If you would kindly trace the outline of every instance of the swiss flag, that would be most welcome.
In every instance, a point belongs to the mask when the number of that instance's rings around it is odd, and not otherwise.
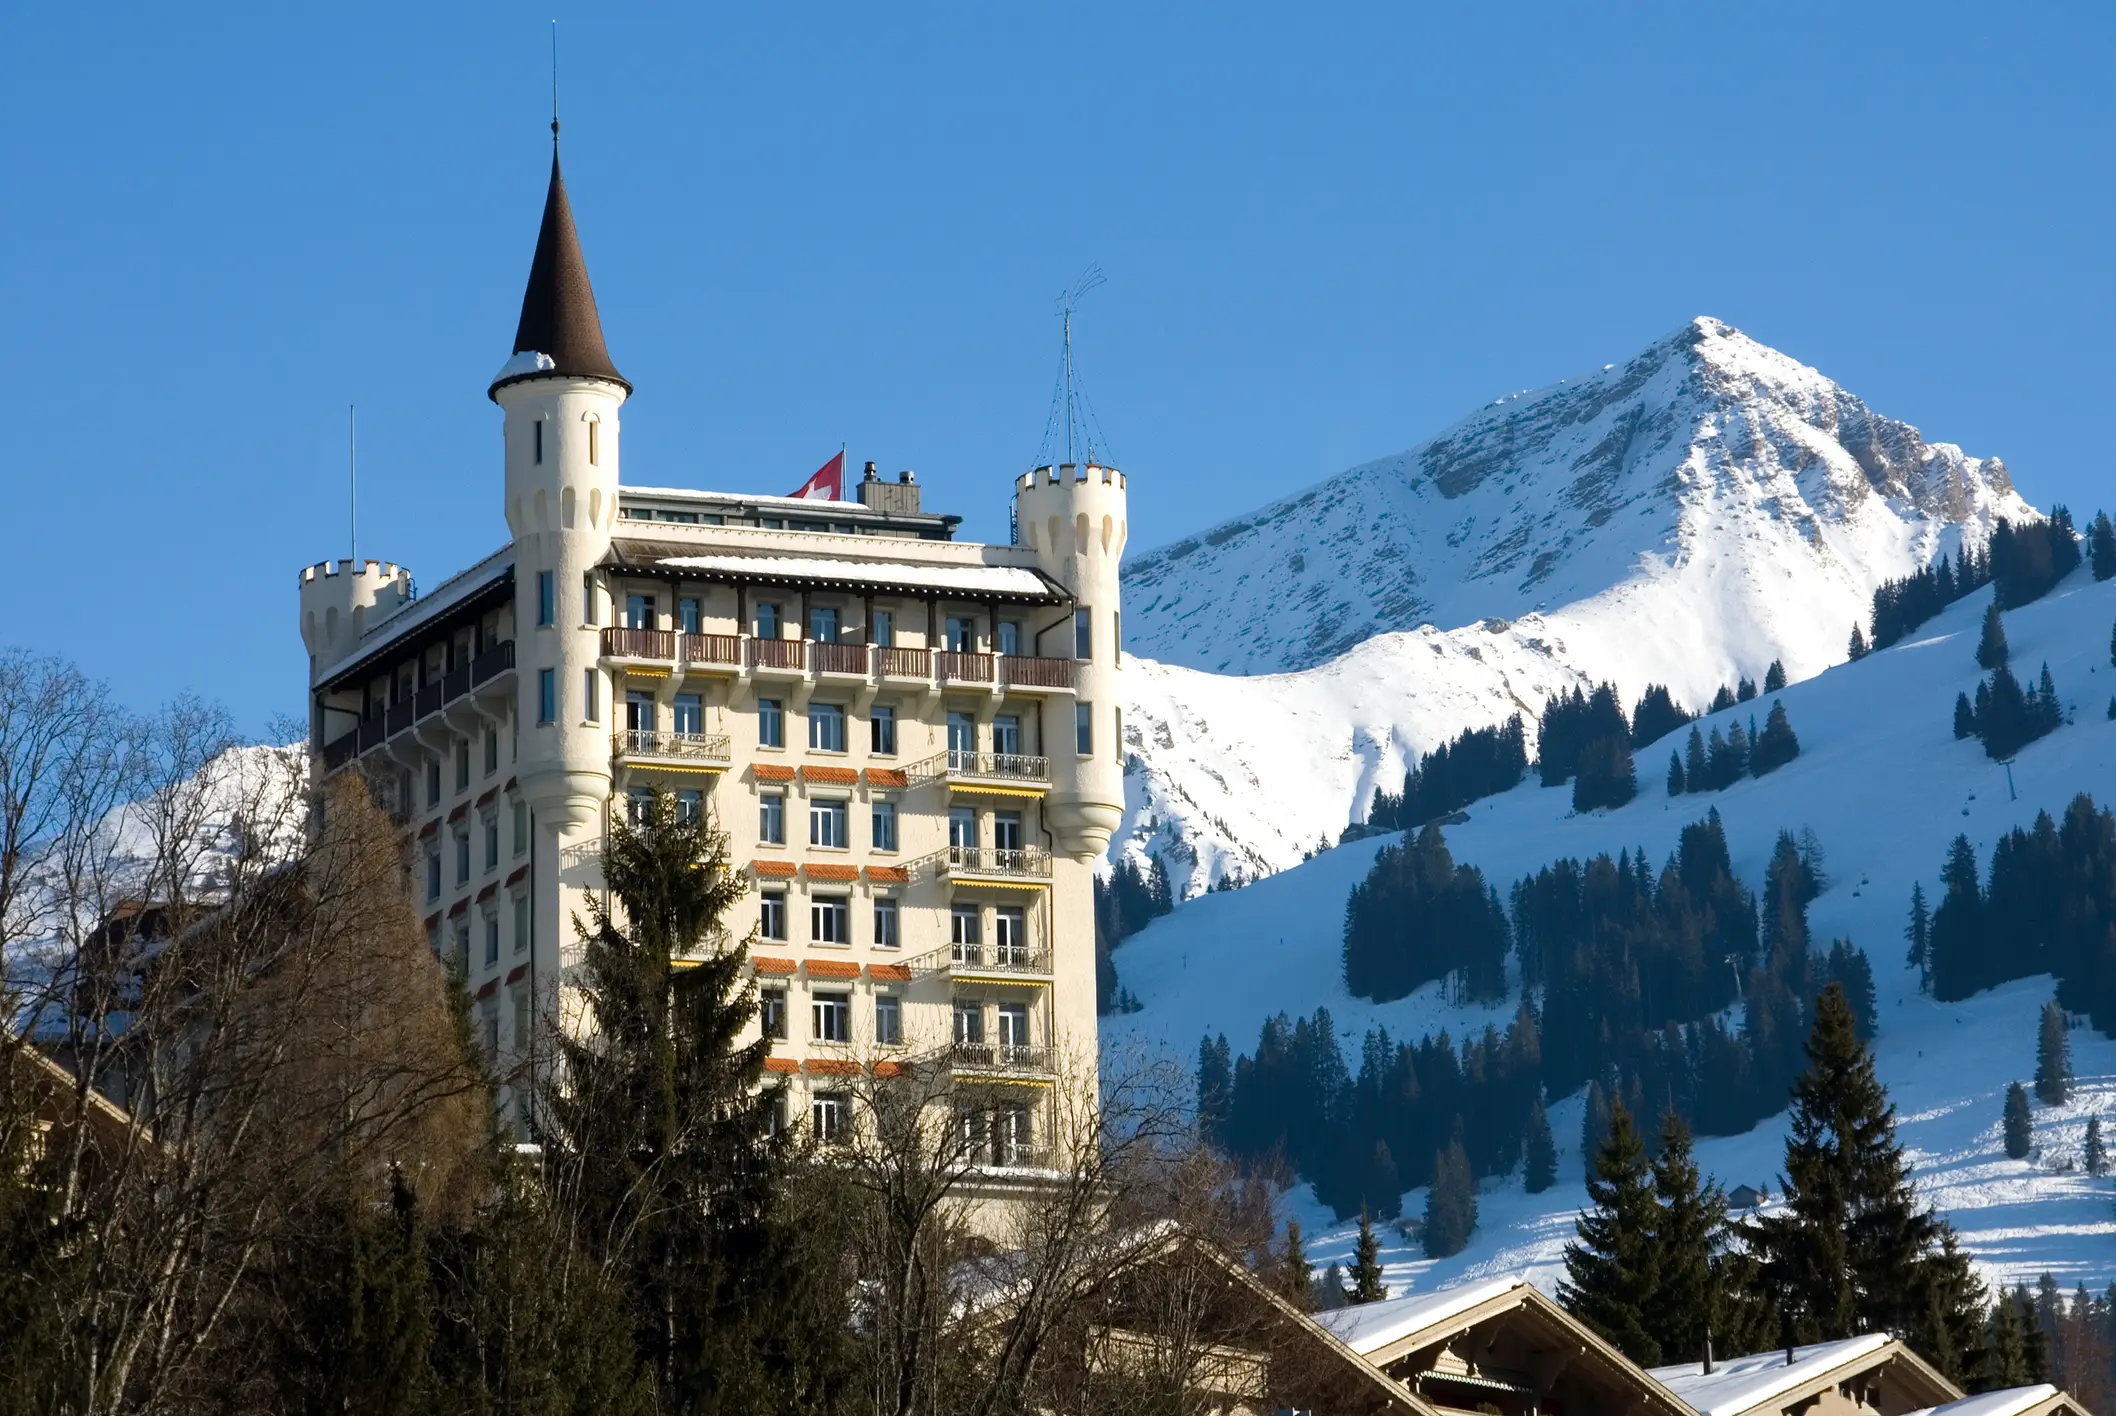
[[[841,450],[797,489],[790,494],[791,498],[838,501],[843,500],[843,480],[845,453]]]

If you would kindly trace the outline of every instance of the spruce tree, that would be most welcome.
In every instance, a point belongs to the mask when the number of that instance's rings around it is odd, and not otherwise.
[[[1305,1309],[1311,1304],[1313,1295],[1313,1277],[1312,1266],[1304,1251],[1301,1228],[1297,1219],[1289,1219],[1286,1228],[1285,1247],[1279,1273],[1281,1293],[1294,1305]]]
[[[1758,691],[1756,682],[1744,676],[1738,680],[1736,695],[1736,702],[1749,702],[1757,696]]]
[[[1681,753],[1671,749],[1670,760],[1666,780],[1666,792],[1671,797],[1682,795],[1685,788],[1685,776]]]
[[[1388,1296],[1379,1259],[1380,1248],[1367,1211],[1362,1207],[1356,1245],[1352,1285],[1348,1299],[1355,1305],[1384,1301]]]
[[[1659,1210],[1653,1237],[1655,1287],[1644,1307],[1645,1326],[1664,1360],[1702,1359],[1709,1334],[1727,1335],[1731,1325],[1722,1316],[1719,1258],[1727,1218],[1726,1201],[1718,1185],[1703,1181],[1695,1161],[1690,1129],[1679,1113],[1670,1109],[1661,1120],[1659,1153],[1652,1163],[1653,1190]]]
[[[1964,740],[1977,735],[1978,730],[1975,712],[1967,692],[1958,692],[1953,714],[1953,735],[1958,740]]]
[[[1848,657],[1850,661],[1857,661],[1864,658],[1868,652],[1866,640],[1860,626],[1855,624],[1851,632],[1848,650]]]
[[[1929,992],[1931,985],[1929,961],[1930,927],[1930,914],[1920,881],[1914,884],[1910,915],[1905,934],[1909,944],[1908,963],[1919,972],[1919,990]]]
[[[1333,1261],[1326,1268],[1316,1285],[1315,1308],[1325,1311],[1340,1309],[1346,1305],[1348,1298],[1341,1265]]]
[[[1650,1329],[1648,1311],[1656,1304],[1659,1280],[1655,1236],[1660,1217],[1644,1146],[1628,1111],[1619,1100],[1611,1105],[1607,1137],[1593,1159],[1593,1176],[1587,1186],[1590,1205],[1575,1221],[1576,1237],[1564,1250],[1566,1277],[1559,1282],[1559,1302],[1635,1362],[1649,1367],[1663,1360],[1663,1350]]]
[[[1202,1138],[1210,1144],[1222,1144],[1228,1110],[1232,1100],[1233,1076],[1230,1047],[1224,1032],[1216,1037],[1209,1034],[1201,1040],[1196,1075],[1198,1129]]]
[[[2028,1157],[2033,1141],[2033,1119],[2027,1092],[2019,1081],[2009,1084],[2004,1104],[2002,1126],[2004,1150],[2009,1158],[2018,1160]]]
[[[1705,740],[1700,729],[1692,725],[1685,747],[1684,768],[1686,791],[1697,792],[1712,790],[1715,784],[1710,780],[1710,764]]]
[[[1528,1194],[1538,1194],[1550,1189],[1556,1180],[1557,1156],[1546,1110],[1539,1095],[1532,1107],[1525,1140],[1525,1189]]]
[[[1976,650],[1976,661],[1981,669],[1993,670],[2008,662],[2009,652],[2000,608],[1995,601],[1986,609],[1982,622],[1979,641]]]
[[[1787,686],[1787,676],[1781,659],[1774,659],[1767,670],[1763,684],[1763,691],[1769,693],[1782,691]]]
[[[2045,1004],[2041,1014],[2038,1038],[2036,1070],[2034,1080],[2036,1098],[2047,1106],[2063,1105],[2069,1098],[2073,1079],[2066,1022],[2063,1010],[2055,1000]]]
[[[1435,1155],[1433,1181],[1428,1195],[1423,1234],[1425,1252],[1429,1258],[1444,1258],[1459,1252],[1466,1246],[1477,1222],[1477,1202],[1475,1184],[1461,1140],[1454,1140]]]
[[[1800,746],[1781,701],[1774,700],[1761,733],[1756,737],[1750,766],[1753,775],[1760,777],[1794,760],[1799,754]]]
[[[2116,529],[2106,511],[2098,511],[2090,527],[2089,545],[2093,579],[2098,582],[2116,577]]]
[[[1590,1175],[1608,1133],[1610,1122],[1610,1102],[1600,1082],[1596,1080],[1588,1084],[1582,1116],[1580,1151],[1584,1172]]]
[[[1895,1131],[1895,1116],[1841,987],[1832,984],[1819,996],[1806,1049],[1808,1068],[1795,1084],[1785,1152],[1785,1210],[1755,1219],[1751,1230],[1769,1288],[1779,1294],[1794,1336],[1805,1342],[1880,1330],[1902,1331],[1929,1360],[1946,1344],[1943,1329],[1958,1296],[1942,1292],[1948,1273],[1934,1252],[1952,1232],[1932,1212],[1919,1206]]]
[[[2090,1118],[2084,1140],[2082,1156],[2083,1167],[2089,1175],[2097,1178],[2106,1176],[2110,1170],[2110,1156],[2104,1140],[2099,1115]]]

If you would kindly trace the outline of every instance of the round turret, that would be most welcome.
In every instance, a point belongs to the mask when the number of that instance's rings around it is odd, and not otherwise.
[[[311,670],[341,660],[358,642],[370,620],[380,619],[402,607],[412,596],[411,572],[394,564],[372,560],[341,559],[308,565],[299,572],[300,624],[303,641],[311,657]]]
[[[1017,481],[1016,520],[1018,542],[1034,554],[1037,565],[1073,595],[1077,615],[1066,646],[1075,658],[1075,720],[1070,723],[1046,723],[1046,742],[1060,749],[1051,752],[1053,782],[1049,819],[1064,851],[1083,859],[1101,855],[1124,812],[1119,563],[1128,532],[1125,475],[1117,469],[1088,463],[1037,468]]]

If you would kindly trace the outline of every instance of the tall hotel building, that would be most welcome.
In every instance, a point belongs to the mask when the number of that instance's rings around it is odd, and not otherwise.
[[[851,1078],[894,1057],[940,1060],[990,1125],[977,1142],[994,1166],[1028,1163],[1047,1137],[1055,1082],[1093,1084],[1095,1029],[1091,871],[1123,812],[1117,564],[1127,535],[1124,474],[1095,464],[1042,467],[1013,479],[1015,545],[957,541],[958,518],[926,511],[912,475],[859,480],[856,500],[811,500],[621,484],[622,410],[633,388],[609,358],[556,155],[512,355],[487,390],[501,414],[505,539],[492,554],[419,596],[405,568],[372,560],[323,562],[299,573],[301,632],[310,657],[310,741],[319,775],[361,767],[413,838],[413,880],[435,948],[463,970],[486,1045],[518,1058],[581,954],[573,922],[601,884],[601,849],[616,816],[656,789],[724,829],[747,890],[729,932],[757,934],[751,958],[773,1070],[825,1138],[847,1125]]]

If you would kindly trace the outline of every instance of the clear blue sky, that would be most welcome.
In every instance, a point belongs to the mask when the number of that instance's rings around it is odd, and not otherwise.
[[[1715,314],[1835,376],[1879,409],[2011,466],[2029,498],[2092,510],[2109,492],[2115,23],[2105,5],[1572,5],[755,7],[560,8],[566,171],[613,356],[638,389],[626,415],[625,480],[785,492],[845,442],[853,459],[912,469],[973,534],[1002,537],[1008,484],[1042,439],[1058,346],[1052,298],[1092,261],[1108,274],[1079,319],[1079,356],[1116,460],[1131,473],[1135,544],[1156,544],[1368,458],[1402,450],[1491,397],[1616,361],[1696,313]],[[0,520],[10,641],[69,653],[140,707],[187,688],[230,702],[250,728],[303,702],[293,577],[303,563],[345,553],[344,405],[361,408],[362,552],[400,560],[430,586],[501,540],[498,415],[483,389],[509,351],[548,164],[548,11],[459,6],[13,7],[0,20],[0,369],[9,398]]]

